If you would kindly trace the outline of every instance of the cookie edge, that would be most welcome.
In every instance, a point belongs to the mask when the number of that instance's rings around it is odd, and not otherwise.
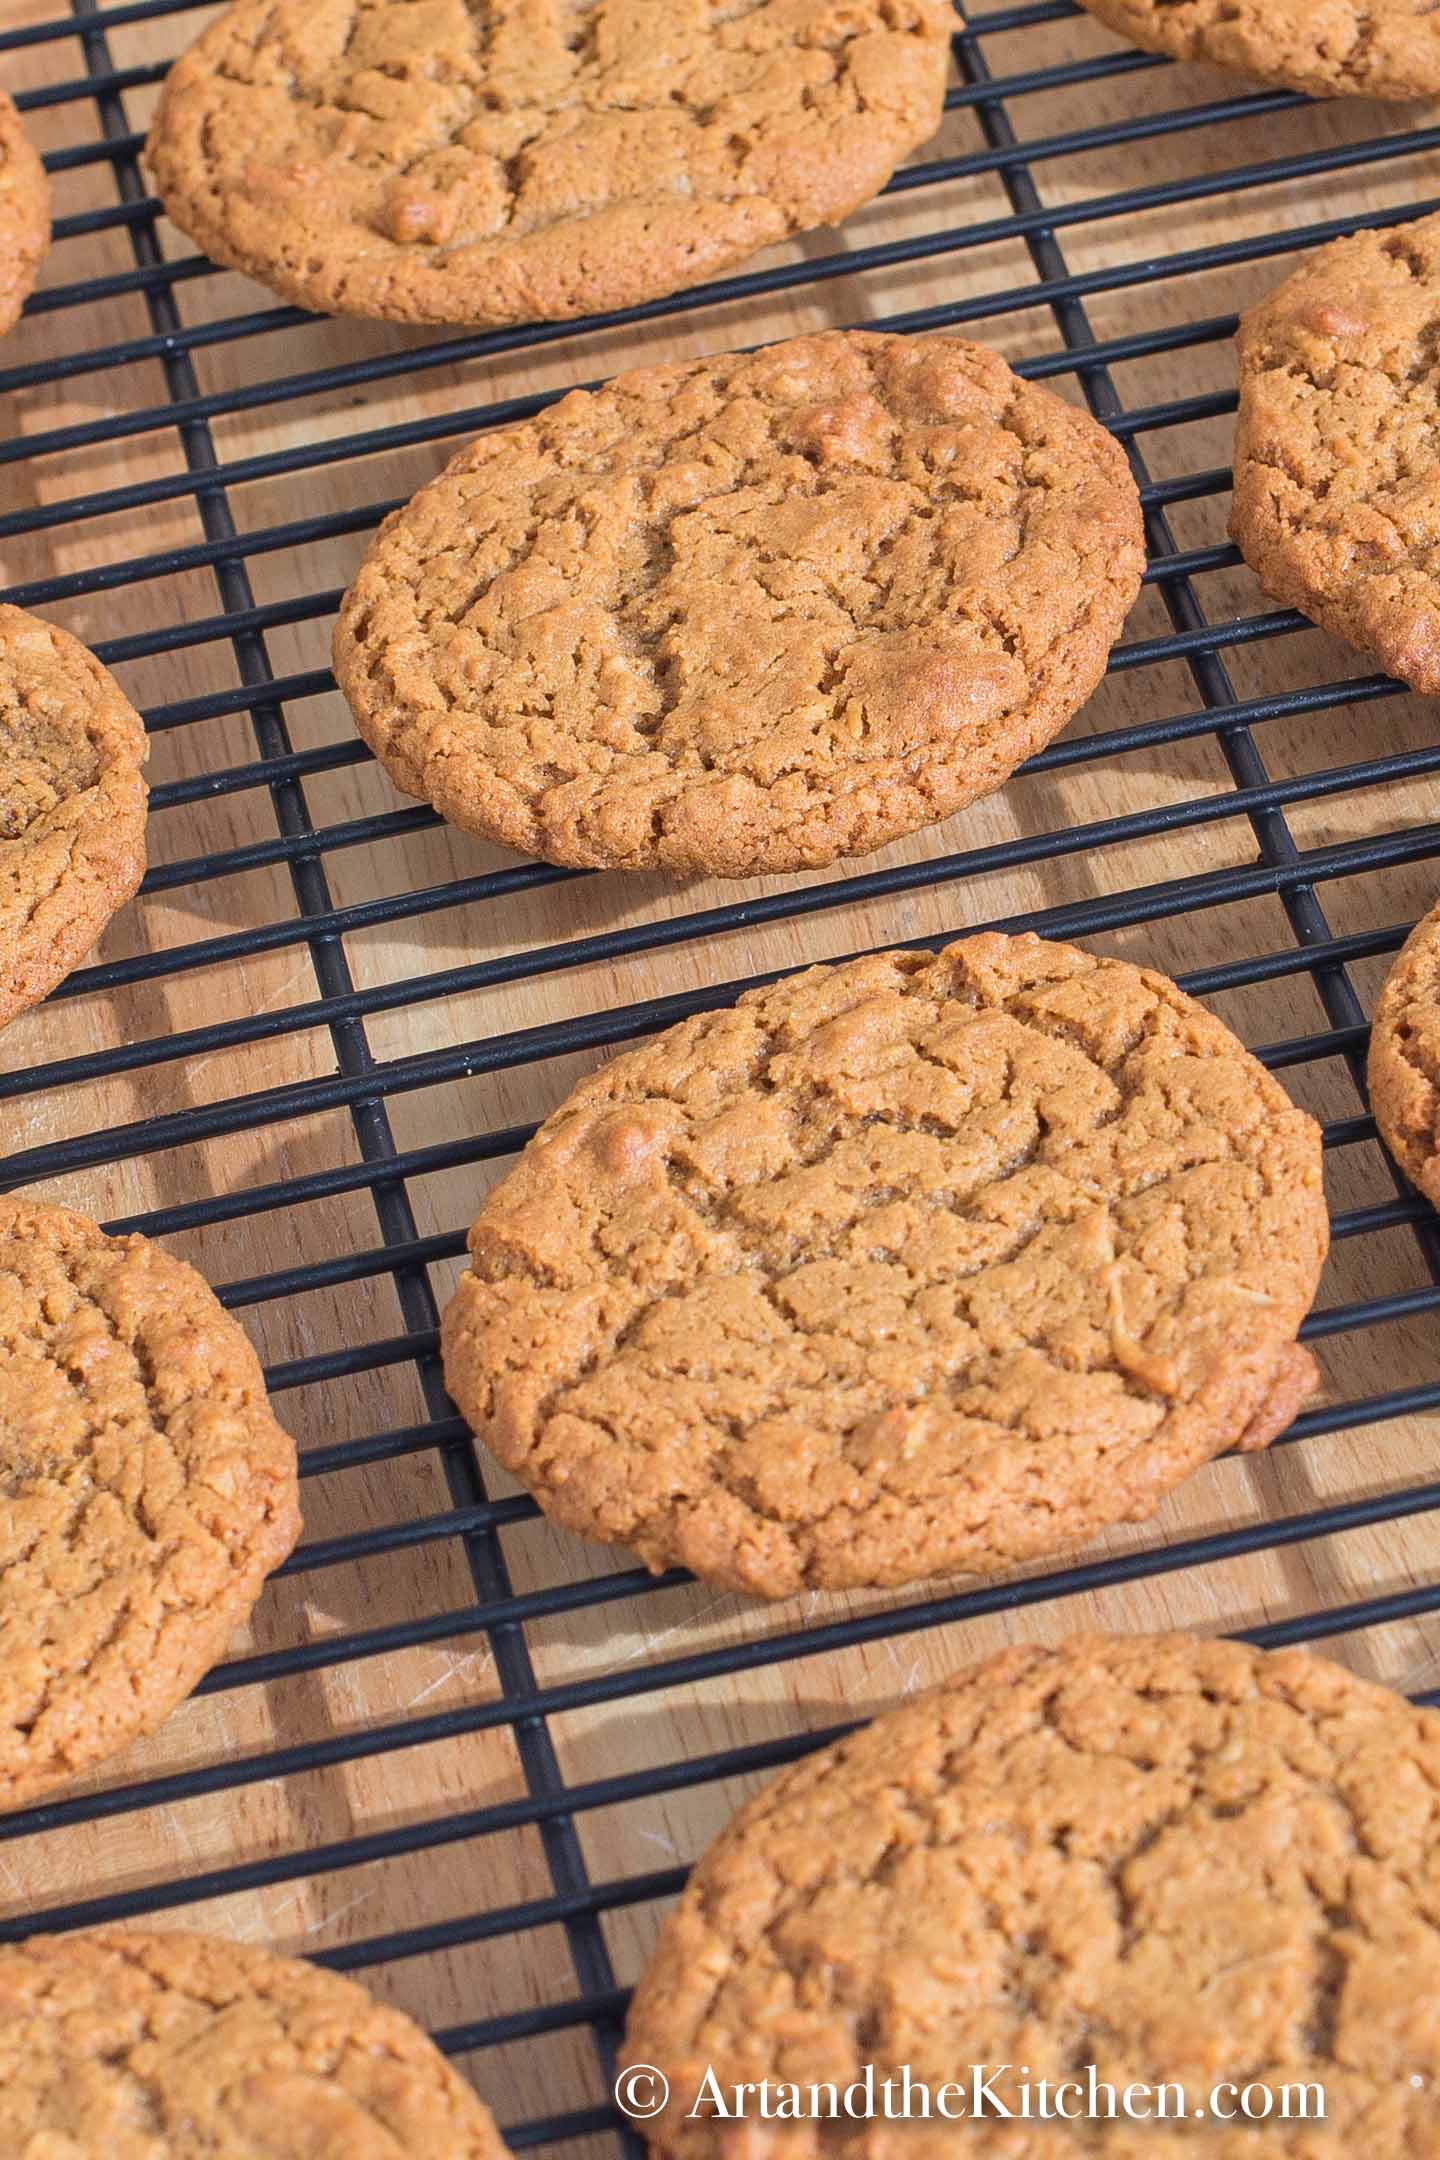
[[[1209,48],[1204,31],[1192,40],[1149,0],[1080,0],[1080,4],[1096,19],[1141,50],[1166,56],[1182,64],[1204,66],[1323,100],[1356,99],[1394,103],[1411,102],[1440,94],[1440,44],[1433,73],[1420,82],[1380,67],[1359,82],[1347,82],[1340,68],[1289,68],[1267,62],[1262,47],[1263,39],[1242,30],[1235,41],[1244,58],[1220,58]]]
[[[48,1966],[62,1973],[93,1969],[113,1957],[148,1967],[150,1961],[219,1962],[243,1992],[263,1992],[265,1981],[277,1975],[314,1997],[315,2006],[340,2018],[352,2038],[365,2030],[374,2049],[385,2049],[393,2066],[404,2071],[422,2090],[447,2096],[455,2104],[456,2126],[465,2138],[464,2149],[445,2146],[445,2160],[508,2160],[508,2152],[491,2111],[475,2089],[455,2069],[421,2025],[352,1978],[305,1959],[200,1930],[120,1928],[112,1926],[61,1934],[41,1932],[0,1948],[0,1973],[7,1964]]]
[[[90,678],[94,696],[87,708],[133,757],[129,764],[122,755],[108,764],[98,784],[108,797],[108,814],[92,822],[81,866],[74,866],[28,920],[12,954],[0,964],[0,1028],[38,1004],[73,972],[140,887],[147,865],[147,786],[141,769],[150,748],[145,724],[112,675],[83,643],[50,621],[20,608],[0,603],[0,645],[14,632],[44,630],[64,662]],[[75,905],[82,893],[89,904]]]
[[[9,1812],[109,1761],[160,1728],[218,1660],[235,1631],[253,1609],[267,1579],[293,1549],[300,1533],[298,1454],[294,1440],[273,1415],[257,1352],[243,1328],[221,1305],[206,1277],[163,1245],[134,1233],[112,1238],[87,1216],[58,1204],[11,1194],[0,1196],[0,1241],[10,1234],[16,1220],[33,1222],[42,1230],[52,1225],[83,1250],[107,1249],[123,1257],[142,1250],[179,1291],[198,1300],[236,1364],[253,1399],[246,1405],[252,1476],[262,1483],[267,1504],[256,1508],[256,1533],[244,1572],[237,1571],[220,1599],[202,1608],[188,1608],[197,1620],[190,1654],[160,1671],[150,1668],[145,1689],[136,1694],[134,1713],[64,1758],[55,1755],[12,1772],[0,1767],[0,1814]],[[83,1694],[82,1682],[71,1683]]]
[[[51,189],[40,155],[29,138],[13,98],[0,87],[0,172],[8,163],[14,166],[17,177],[11,198],[12,212],[0,222],[0,233],[7,230],[15,248],[15,261],[9,265],[0,255],[0,337],[14,327],[34,287],[51,242]],[[0,198],[0,210],[7,206]]]
[[[1237,332],[1238,404],[1232,459],[1232,501],[1227,532],[1269,597],[1304,614],[1312,623],[1375,661],[1383,671],[1422,695],[1440,694],[1440,595],[1436,595],[1435,624],[1427,634],[1415,616],[1398,620],[1386,606],[1374,604],[1362,579],[1356,598],[1350,586],[1318,587],[1301,569],[1295,546],[1279,518],[1264,477],[1270,469],[1254,450],[1254,387],[1267,371],[1251,358],[1256,348],[1285,325],[1297,294],[1322,303],[1332,282],[1343,299],[1346,263],[1366,257],[1386,241],[1425,228],[1440,230],[1440,212],[1406,224],[1344,236],[1326,245],[1241,315]]]

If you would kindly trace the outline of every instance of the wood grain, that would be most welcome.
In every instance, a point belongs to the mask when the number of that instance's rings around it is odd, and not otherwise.
[[[429,359],[439,339],[370,323],[304,322],[198,344],[191,359],[222,465],[294,451],[303,468],[233,484],[228,505],[242,533],[364,512],[423,483],[489,400],[591,380],[632,363],[1033,289],[1038,273],[974,108],[959,108],[925,155],[978,157],[962,176],[895,195],[770,259],[841,263],[841,274],[764,299],[676,312],[624,331],[568,330],[500,355]],[[552,1875],[534,1824],[352,1867],[316,1864],[314,1849],[523,1797],[527,1772],[505,1723],[0,1842],[0,1917],[29,1917],[80,1898],[165,1885],[242,1860],[283,1860],[277,1881],[190,1902],[176,1889],[164,1917],[305,1951],[380,1943],[369,1984],[436,2027],[572,2000],[580,1990],[570,1943],[554,1921],[396,1957],[383,1939],[548,1896]],[[1056,1598],[1028,1591],[990,1613],[821,1652],[766,1657],[767,1644],[888,1601],[815,1596],[772,1610],[700,1588],[665,1589],[531,1622],[524,1638],[541,1686],[633,1675],[635,1693],[549,1720],[563,1777],[577,1783],[768,1741],[879,1708],[997,1644],[1086,1626],[1252,1628],[1432,1582],[1440,1527],[1421,1513]],[[1070,271],[1093,279],[1083,318],[1097,341],[1229,316],[1285,272],[1285,235],[1324,218],[1428,200],[1434,153],[1402,139],[1431,115],[1354,103],[1205,117],[1248,87],[1204,70],[1147,66],[1014,96],[1007,111],[1026,143],[1190,109],[1194,125],[1035,159],[1033,175]],[[1168,831],[1134,831],[872,897],[444,995],[400,997],[365,1018],[364,1043],[382,1062],[880,945],[1256,863],[1257,829],[1225,803],[1235,778],[1213,733],[1054,766],[875,860],[897,866],[1204,802],[1224,813]],[[203,964],[57,999],[4,1034],[5,1075],[256,1014],[284,1016],[323,994],[284,862],[185,880],[149,893],[113,926],[97,958],[107,964],[199,945]],[[91,1789],[104,1789],[499,1699],[495,1641],[460,1622],[440,1640],[203,1696]],[[734,899],[841,887],[855,865],[825,876],[728,887],[594,876],[405,916],[343,937],[354,984],[379,994],[440,971],[696,914]],[[1120,1558],[1422,1484],[1433,1475],[1434,1418],[1370,1422],[1207,1470],[1147,1525],[1114,1532],[1088,1559]],[[5,1110],[6,1153],[335,1073],[338,1043],[323,1024],[280,1025],[267,1039],[22,1089]],[[272,1121],[48,1180],[53,1195],[112,1220],[358,1164],[361,1140],[346,1107]],[[269,1589],[241,1653],[329,1642],[476,1601],[461,1542],[438,1538],[293,1574]],[[1109,380],[1126,409],[1153,415],[1135,438],[1148,475],[1161,482],[1227,465],[1232,349],[1219,337],[1116,362]],[[176,1235],[171,1242],[220,1285],[377,1250],[383,1235],[364,1183]],[[1278,783],[1433,745],[1435,709],[1410,695],[1347,703],[1342,689],[1318,711],[1258,722],[1253,740]],[[20,585],[198,545],[206,533],[194,490],[142,509],[61,521],[0,545],[0,583]],[[387,1105],[397,1146],[412,1149],[539,1118],[593,1059],[564,1055],[395,1094]],[[378,1258],[354,1279],[245,1302],[244,1318],[272,1366],[401,1336],[407,1316]],[[691,1858],[745,1788],[714,1780],[575,1818],[592,1879],[614,1885]],[[0,467],[0,508],[39,508],[185,472],[185,442],[161,423]],[[434,825],[316,856],[336,908],[440,886],[509,866],[501,852]],[[425,1449],[306,1480],[309,1541],[422,1520],[453,1504],[435,1452]],[[1280,900],[1264,896],[1159,917],[1093,942],[1178,973],[1295,947]],[[413,1425],[427,1414],[415,1361],[404,1356],[285,1391],[279,1407],[307,1450]],[[462,2057],[505,2122],[598,2104],[605,2093],[584,2025]],[[48,603],[45,611],[91,643],[203,622],[227,605],[211,567],[197,563]],[[26,436],[166,404],[163,360],[154,354],[0,397],[6,434]],[[1424,1314],[1323,1340],[1327,1399],[1342,1404],[1437,1379],[1434,1314]],[[1288,831],[1303,850],[1431,823],[1433,782],[1385,778],[1288,805]],[[156,811],[152,863],[202,863],[276,836],[276,800],[259,784]],[[150,338],[144,294],[122,291],[30,315],[0,354],[0,370]],[[1236,699],[1347,680],[1366,663],[1317,631],[1228,644],[1216,661]],[[334,592],[356,567],[372,517],[248,557],[244,566],[260,606]],[[1204,703],[1195,671],[1172,658],[1114,671],[1066,740],[1094,740]],[[1398,928],[1431,904],[1437,875],[1428,858],[1319,885],[1323,916],[1338,934]],[[223,634],[123,662],[125,687],[149,711],[240,688],[238,650]],[[1420,1241],[1404,1224],[1339,1242],[1320,1299],[1325,1309],[1429,1284]],[[1428,1613],[1332,1634],[1335,1655],[1402,1688],[1440,1681],[1440,1630]],[[251,712],[154,729],[151,781],[176,782],[251,764],[261,753]],[[1250,1043],[1287,1043],[1330,1025],[1313,977],[1294,972],[1212,999]],[[527,1519],[502,1530],[496,1550],[520,1593],[606,1576],[629,1565]],[[999,77],[1117,51],[1111,35],[1083,16],[994,34],[982,49]],[[368,760],[308,776],[304,805],[321,830],[401,807]],[[502,1163],[475,1164],[409,1181],[420,1236],[457,1237]],[[63,239],[47,264],[47,289],[133,269],[129,229],[112,224]],[[213,270],[172,288],[185,327],[276,310],[261,288]],[[1330,1193],[1339,1210],[1384,1202],[1396,1191],[1378,1144],[1367,1138],[1331,1150]],[[282,678],[328,667],[329,605],[263,632],[263,660]],[[1055,353],[1063,340],[1053,309],[1016,298],[976,325],[1011,358]],[[1323,1118],[1353,1118],[1364,1106],[1346,1060],[1330,1055],[1284,1068],[1295,1094]],[[214,11],[192,10],[114,31],[109,57],[122,70],[166,60]],[[264,381],[402,354],[415,371],[255,404],[242,394]],[[1268,612],[1250,573],[1224,564],[1196,572],[1192,595],[1212,626]],[[284,720],[302,752],[354,740],[344,702],[327,690],[289,699]],[[862,273],[842,259],[879,241],[997,225],[985,242]],[[642,1961],[659,1909],[648,1899],[605,1912],[602,1931],[622,1983]],[[69,37],[7,55],[11,89],[78,79],[82,49]],[[95,142],[98,109],[82,94],[33,112],[34,135],[51,152]],[[57,210],[69,218],[116,204],[112,165],[92,159],[57,176]],[[1167,513],[1175,550],[1221,543],[1228,497],[1212,489]],[[755,1654],[725,1677],[655,1684],[655,1668],[719,1646]],[[1259,234],[1280,236],[1269,258],[1217,269],[1186,263],[1198,250]],[[203,947],[257,924],[293,927],[261,954],[205,959]],[[1105,199],[1161,179],[1197,183],[1190,199],[1135,212]],[[430,420],[440,432],[408,447],[345,449],[357,435]],[[1171,622],[1153,585],[1135,608],[1127,639],[1163,637]],[[1303,160],[1384,137],[1387,154],[1317,174]],[[1265,159],[1299,162],[1288,177],[1230,192],[1225,175]],[[2,0],[0,27],[48,21],[57,0]],[[124,125],[143,127],[155,86],[124,92]],[[1215,409],[1173,425],[1164,408],[1199,394]],[[1351,971],[1368,1011],[1384,955]],[[183,263],[189,245],[162,223],[165,255]],[[457,1262],[428,1269],[442,1300]],[[1127,269],[1176,256],[1173,275]]]

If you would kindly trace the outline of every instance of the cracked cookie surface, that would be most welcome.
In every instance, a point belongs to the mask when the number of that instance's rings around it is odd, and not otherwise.
[[[1382,987],[1373,1020],[1367,1075],[1372,1108],[1382,1139],[1403,1170],[1435,1206],[1440,1206],[1440,909],[1439,905],[1417,924],[1394,962]]]
[[[1440,2149],[1435,2003],[1440,1994],[1440,1717],[1321,1658],[1185,1637],[1136,1637],[1010,1649],[786,1772],[741,1812],[694,1869],[632,2002],[625,2054],[669,2075],[672,2104],[647,2133],[659,2154],[701,2160],[739,2149],[746,2129],[783,2160],[1004,2153],[1006,2160],[1155,2160],[1162,2151],[1233,2160],[1274,2153],[1295,2160],[1417,2160]],[[1323,2085],[1325,2120],[986,2122],[728,2124],[680,2119],[709,2063],[723,2086],[763,2079],[850,2084],[866,2062],[937,2089],[979,2067],[1012,2066],[993,2088],[1018,2105],[1017,2065],[1053,2083],[1095,2073],[1113,2086],[1179,2084],[1193,2109],[1223,2080]]]
[[[1440,18],[1432,0],[1080,0],[1089,12],[1142,48],[1185,61],[1212,64],[1318,97],[1347,96],[1399,100],[1440,94]]]
[[[1312,1389],[1314,1362],[1295,1342],[1328,1245],[1319,1131],[1225,1027],[1160,975],[1040,939],[985,934],[931,955],[894,953],[810,971],[677,1027],[583,1081],[488,1198],[470,1233],[471,1262],[443,1316],[449,1391],[487,1445],[564,1526],[733,1588],[776,1597],[801,1588],[897,1584],[946,1571],[995,1572],[1149,1513],[1182,1477],[1229,1446],[1264,1447]]]
[[[504,2148],[488,2111],[419,2027],[351,1981],[315,1965],[200,1934],[109,1930],[47,1937],[0,1949],[0,2144],[9,2156],[93,2156],[93,2160],[413,2160],[503,2160]]]
[[[1240,405],[1235,448],[1232,536],[1270,594],[1373,656],[1385,670],[1426,694],[1440,693],[1440,344],[1440,214],[1412,224],[1341,240],[1321,250],[1240,322]]]
[[[245,1335],[195,1270],[139,1236],[108,1238],[92,1222],[66,1209],[3,1198],[0,1217],[0,1808],[26,1803],[154,1729],[197,1683],[253,1606],[266,1576],[292,1548],[299,1528],[295,1448],[269,1410],[258,1360]]]
[[[939,127],[954,16],[947,0],[237,0],[169,73],[148,147],[148,163],[170,214],[215,260],[251,273],[292,299],[325,310],[418,322],[503,324],[625,307],[691,285],[789,235],[839,221],[881,189],[900,160]]]
[[[137,889],[145,869],[146,790],[141,769],[148,749],[144,726],[113,678],[87,649],[66,633],[19,608],[0,605],[0,1026],[43,998],[84,958],[111,918]]]
[[[802,869],[871,850],[987,794],[1056,733],[1094,689],[1138,586],[1144,562],[1139,501],[1122,450],[1091,417],[1016,377],[995,352],[958,340],[838,332],[622,376],[597,393],[576,392],[526,424],[483,436],[383,526],[340,610],[335,667],[361,732],[402,790],[428,798],[452,823],[560,864],[732,875]]]
[[[0,87],[0,336],[12,328],[33,288],[50,240],[50,190],[41,160],[27,136],[12,98]]]

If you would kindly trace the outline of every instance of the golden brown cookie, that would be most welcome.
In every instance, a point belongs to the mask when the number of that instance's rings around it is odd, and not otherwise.
[[[111,1239],[78,1213],[11,1197],[0,1206],[0,1809],[29,1801],[155,1729],[212,1665],[299,1533],[295,1447],[270,1412],[257,1359],[244,1333],[194,1270],[139,1235]]]
[[[1212,64],[1319,97],[1347,96],[1399,100],[1440,94],[1440,25],[1430,0],[1080,0],[1091,13],[1142,48],[1186,61]]]
[[[44,997],[85,957],[111,918],[137,889],[145,870],[146,789],[141,769],[148,750],[144,725],[112,677],[85,647],[60,629],[18,608],[0,605],[0,1026]]]
[[[1440,1206],[1440,909],[1439,905],[1418,923],[1394,961],[1384,984],[1374,1014],[1367,1073],[1372,1108],[1382,1139],[1403,1170],[1435,1206]]]
[[[299,303],[334,312],[422,322],[503,324],[627,307],[695,283],[792,233],[840,221],[881,189],[900,160],[939,126],[954,13],[946,0],[602,0],[498,0],[483,9],[442,0],[237,0],[170,72],[148,147],[148,162],[171,217],[217,261],[250,273]]]
[[[1139,497],[1120,446],[1089,416],[1014,375],[996,353],[960,340],[833,332],[762,350],[641,370],[477,441],[382,528],[341,608],[334,658],[361,732],[402,790],[428,798],[455,824],[560,864],[732,875],[803,869],[871,850],[987,794],[1058,731],[1094,688],[1137,589],[1144,562]]]
[[[1328,1246],[1319,1131],[1225,1027],[1162,975],[1037,938],[985,934],[930,954],[897,952],[810,971],[670,1030],[583,1081],[489,1196],[470,1234],[471,1263],[443,1317],[449,1391],[492,1451],[566,1528],[631,1546],[655,1570],[677,1562],[718,1583],[774,1597],[810,1586],[893,1585],[945,1571],[992,1572],[1067,1547],[1122,1519],[1144,1519],[1186,1474],[1230,1446],[1264,1447],[1314,1386],[1314,1362],[1295,1342]]]
[[[505,2150],[489,2112],[418,2027],[349,1980],[315,1965],[199,1934],[110,1930],[36,1938],[0,1951],[0,2147],[10,2160],[246,2160],[504,2160]]]
[[[0,87],[0,336],[13,327],[33,287],[50,240],[50,189],[41,161],[25,132],[12,98]]]
[[[647,2133],[666,2160],[711,2160],[748,2149],[797,2160],[1004,2155],[1006,2160],[1154,2160],[1191,2153],[1207,2160],[1423,2160],[1440,2146],[1440,1717],[1319,1657],[1174,1636],[1087,1639],[1005,1651],[787,1771],[741,1812],[695,1868],[632,2003],[625,2053],[669,2075],[672,2102]],[[850,2085],[869,2063],[878,2084],[904,2067],[933,2093],[979,2069],[1001,2072],[991,2089],[1015,2107],[1027,2088],[1099,2085],[1182,2088],[1185,2104],[1166,2120],[1078,2119],[750,2123],[682,2119],[710,2064],[721,2087],[762,2080]],[[1325,2114],[1246,2121],[1218,2084],[1254,2082],[1271,2090],[1320,2085]]]
[[[1243,316],[1239,332],[1240,394],[1230,531],[1268,593],[1374,656],[1385,669],[1427,695],[1440,691],[1440,566],[1433,542],[1440,488],[1440,214],[1406,226],[1342,239],[1315,254],[1265,301]]]

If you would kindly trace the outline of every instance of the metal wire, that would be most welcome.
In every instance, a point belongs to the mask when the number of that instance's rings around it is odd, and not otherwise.
[[[111,33],[172,17],[178,50],[199,0],[72,1],[68,15],[0,34],[0,53],[46,51],[52,80],[20,97],[22,110],[85,106],[95,135],[50,157],[52,171],[109,166],[115,201],[58,220],[57,240],[120,234],[129,266],[47,288],[30,306],[74,325],[63,356],[0,366],[0,394],[84,383],[102,410],[0,443],[0,468],[154,436],[179,442],[182,465],[153,477],[0,510],[0,542],[192,503],[202,538],[21,583],[4,596],[35,607],[190,576],[210,579],[214,609],[108,639],[98,650],[111,665],[226,645],[238,687],[174,700],[146,713],[154,733],[242,714],[252,739],[244,761],[155,788],[154,812],[265,790],[274,836],[152,868],[148,893],[183,891],[266,866],[288,874],[291,914],[77,971],[59,998],[165,982],[293,946],[308,958],[318,995],[0,1076],[0,1101],[66,1089],[261,1042],[320,1032],[333,1052],[333,1073],[16,1148],[0,1160],[3,1189],[338,1111],[350,1121],[357,1159],[230,1192],[179,1200],[116,1225],[168,1236],[350,1194],[369,1195],[374,1240],[325,1262],[278,1267],[221,1289],[237,1310],[378,1278],[392,1283],[402,1331],[271,1367],[276,1393],[397,1366],[414,1370],[422,1413],[415,1422],[309,1449],[307,1478],[432,1454],[444,1470],[446,1509],[303,1544],[283,1572],[300,1576],[433,1543],[459,1549],[469,1570],[469,1602],[222,1663],[200,1690],[217,1695],[427,1645],[483,1639],[496,1662],[495,1698],[298,1741],[38,1805],[0,1819],[0,1843],[492,1730],[512,1733],[524,1789],[517,1797],[63,1901],[0,1924],[0,1937],[176,1911],[209,1900],[527,1831],[538,1837],[550,1884],[541,1896],[321,1952],[344,1970],[557,1926],[569,1947],[570,1992],[440,2033],[456,2054],[583,2027],[607,2088],[624,2006],[602,1925],[605,1914],[671,1894],[682,1868],[592,1882],[576,1826],[589,1813],[774,1768],[834,1735],[812,1731],[567,1783],[551,1732],[558,1716],[960,1623],[1436,1512],[1440,1484],[1415,1485],[993,1583],[568,1680],[541,1680],[526,1631],[537,1622],[667,1593],[683,1579],[626,1568],[518,1593],[499,1533],[534,1516],[529,1500],[490,1497],[441,1383],[431,1265],[462,1250],[462,1227],[423,1237],[409,1197],[413,1181],[511,1154],[531,1129],[511,1125],[418,1148],[398,1144],[390,1106],[408,1092],[628,1042],[747,988],[743,935],[770,924],[1240,820],[1254,841],[1255,860],[1002,917],[1004,925],[1080,937],[1268,897],[1279,903],[1291,942],[1193,972],[1186,986],[1204,994],[1307,976],[1327,1025],[1259,1050],[1276,1070],[1336,1057],[1349,1065],[1356,1107],[1326,1129],[1332,1149],[1374,1137],[1360,1082],[1366,1023],[1350,970],[1396,949],[1409,924],[1339,934],[1324,911],[1327,886],[1440,855],[1440,823],[1310,848],[1295,838],[1287,813],[1440,771],[1433,747],[1277,779],[1261,749],[1272,723],[1403,694],[1379,675],[1243,698],[1227,656],[1302,627],[1288,611],[1210,621],[1196,579],[1235,562],[1229,546],[1180,547],[1170,513],[1229,487],[1223,469],[1153,476],[1145,445],[1232,408],[1223,392],[1127,408],[1116,373],[1128,363],[1228,339],[1231,314],[1099,335],[1086,309],[1099,299],[1255,263],[1438,207],[1437,198],[1323,219],[1072,272],[1060,236],[1103,227],[1121,234],[1148,213],[1358,173],[1440,149],[1440,126],[1258,159],[1259,122],[1304,106],[1288,92],[1246,90],[1185,104],[1157,112],[1021,139],[1014,113],[1060,87],[1107,84],[1163,64],[1124,50],[995,74],[985,49],[1069,18],[1069,0],[1038,0],[957,24],[953,109],[971,113],[983,146],[901,171],[889,192],[936,205],[934,218],[905,238],[812,254],[589,321],[450,336],[276,376],[255,365],[236,388],[202,391],[196,355],[304,328],[304,312],[277,304],[190,324],[179,295],[213,271],[199,256],[165,257],[126,99],[164,68],[115,64]],[[577,875],[533,863],[340,903],[326,865],[341,850],[425,831],[438,821],[423,806],[317,823],[306,783],[367,759],[356,741],[297,749],[286,709],[333,688],[328,672],[276,670],[271,634],[333,614],[335,590],[258,599],[249,567],[261,557],[372,528],[389,501],[242,531],[231,491],[422,444],[443,445],[540,410],[547,396],[508,397],[227,461],[212,429],[237,415],[368,392],[448,368],[480,386],[482,365],[535,347],[924,262],[936,265],[1005,242],[1023,247],[1033,274],[1015,286],[867,319],[871,326],[933,330],[1040,313],[1058,342],[1019,366],[1032,379],[1064,378],[1127,448],[1146,509],[1150,570],[1169,628],[1116,651],[1116,671],[1179,665],[1190,681],[1191,709],[1052,745],[1016,781],[1205,738],[1218,745],[1230,786],[1192,799],[635,923],[362,988],[353,980],[346,938],[465,905],[493,906]],[[374,1015],[701,941],[715,944],[723,981],[394,1058],[376,1054],[366,1030]],[[1338,1240],[1398,1231],[1415,1239],[1422,1285],[1315,1313],[1305,1333],[1316,1340],[1389,1324],[1440,1308],[1440,1254],[1431,1211],[1396,1179],[1393,1196],[1336,1216]],[[1236,149],[1222,169],[1052,204],[1042,186],[1068,159],[1201,132]],[[1308,1411],[1285,1437],[1288,1448],[1440,1409],[1440,1378]],[[1440,1586],[1420,1585],[1254,1630],[1267,1643],[1305,1641],[1440,1611]],[[555,2112],[508,2128],[520,2150],[620,2128],[607,2108]],[[144,334],[87,344],[88,311],[117,295],[138,295],[149,321]],[[947,223],[947,188],[989,174],[1005,192],[1004,216]],[[110,370],[158,367],[163,400],[105,407]]]

